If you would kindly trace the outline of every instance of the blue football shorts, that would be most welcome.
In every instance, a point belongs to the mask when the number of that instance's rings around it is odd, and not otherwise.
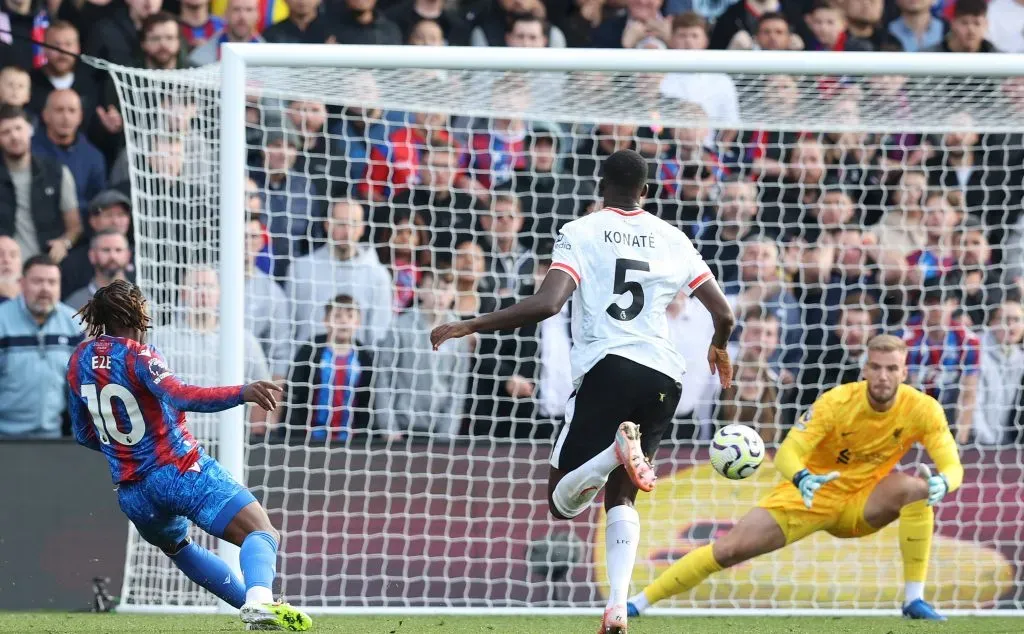
[[[198,461],[188,470],[181,474],[176,465],[165,465],[151,472],[141,481],[121,484],[118,488],[118,498],[120,507],[146,541],[163,550],[171,550],[187,537],[190,520],[206,532],[218,538],[223,538],[225,529],[241,509],[255,501],[254,496],[240,484],[214,459],[203,451]]]

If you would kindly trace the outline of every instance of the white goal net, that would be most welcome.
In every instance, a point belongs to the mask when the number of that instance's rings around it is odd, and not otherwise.
[[[243,363],[246,380],[279,376],[288,383],[288,405],[280,417],[248,412],[245,480],[282,532],[279,593],[312,609],[597,607],[605,600],[603,512],[598,505],[572,523],[556,523],[547,515],[547,461],[570,391],[566,313],[533,329],[486,334],[430,352],[426,334],[437,320],[465,318],[506,305],[533,292],[545,270],[561,225],[600,208],[596,187],[601,159],[619,148],[634,148],[650,160],[649,211],[687,232],[711,266],[740,318],[734,343],[736,386],[721,394],[705,368],[710,316],[683,296],[670,308],[671,334],[690,363],[677,419],[658,456],[659,488],[637,501],[644,528],[632,588],[642,588],[679,557],[725,531],[779,479],[769,460],[750,481],[727,482],[707,464],[707,439],[720,424],[748,423],[774,446],[823,389],[858,379],[865,340],[873,333],[890,332],[910,340],[911,382],[941,399],[960,442],[966,482],[939,507],[926,595],[944,609],[1024,608],[1024,463],[1021,204],[1024,193],[1024,78],[884,75],[672,74],[645,72],[514,72],[249,66],[246,70],[246,173],[245,359],[220,359],[216,342],[220,210],[220,141],[234,121],[221,121],[219,68],[174,72],[114,68],[128,142],[139,276],[158,320],[154,337],[178,372],[198,383],[217,383],[219,363]],[[903,594],[896,524],[868,538],[842,541],[823,533],[724,573],[664,608],[894,609]],[[214,606],[214,602],[132,532],[122,603],[135,607]],[[216,455],[216,420],[193,415],[191,426]],[[913,448],[902,468],[926,457]]]

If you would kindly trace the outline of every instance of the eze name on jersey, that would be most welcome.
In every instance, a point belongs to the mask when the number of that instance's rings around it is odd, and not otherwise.
[[[651,248],[655,248],[654,241],[654,235],[639,235],[610,230],[604,230],[604,242],[614,244],[622,244],[634,247]]]

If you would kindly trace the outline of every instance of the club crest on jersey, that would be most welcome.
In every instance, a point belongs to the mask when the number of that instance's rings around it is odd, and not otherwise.
[[[813,406],[805,411],[803,415],[796,421],[794,425],[797,429],[802,431],[806,431],[807,427],[806,426],[811,420],[813,416]]]
[[[148,367],[155,384],[159,384],[164,378],[172,374],[159,358],[153,357],[149,362]]]

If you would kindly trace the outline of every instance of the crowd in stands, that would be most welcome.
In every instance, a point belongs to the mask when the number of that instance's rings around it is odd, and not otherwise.
[[[298,442],[341,442],[368,431],[394,442],[424,433],[551,439],[572,390],[568,309],[535,327],[449,342],[433,353],[426,335],[436,324],[504,307],[533,292],[546,273],[557,232],[567,221],[600,210],[596,189],[601,160],[618,149],[632,147],[649,159],[652,188],[647,210],[685,230],[708,262],[740,319],[730,353],[736,365],[736,383],[723,392],[704,361],[712,324],[705,310],[681,294],[669,307],[670,334],[689,363],[674,436],[684,443],[708,438],[715,424],[747,423],[775,443],[825,388],[858,379],[867,340],[880,331],[901,334],[909,344],[910,383],[940,399],[959,442],[998,445],[1024,442],[1024,324],[1020,212],[1024,190],[1023,134],[978,134],[968,111],[958,114],[961,130],[940,134],[809,133],[743,129],[736,86],[728,75],[671,74],[635,77],[636,92],[652,109],[669,101],[685,127],[568,124],[511,117],[490,119],[298,100],[249,99],[246,247],[246,380],[277,378],[287,383],[286,405],[280,412],[250,412],[252,434]],[[919,52],[1024,52],[1024,0],[361,0],[0,0],[0,437],[57,437],[64,431],[64,367],[82,332],[73,314],[107,283],[136,275],[134,185],[181,206],[216,206],[207,165],[214,158],[194,94],[169,90],[156,105],[161,133],[148,135],[135,166],[147,178],[130,180],[122,106],[111,78],[76,58],[78,52],[144,69],[183,69],[217,62],[224,42],[264,42],[473,46]],[[215,385],[217,371],[175,350],[217,350],[219,281],[214,262],[182,272],[179,316],[156,324],[152,340],[189,381]],[[900,97],[900,77],[834,84],[818,98],[837,120],[856,121],[865,89]],[[562,87],[509,76],[494,82],[505,112],[523,111],[514,101]],[[201,227],[184,226],[146,257],[174,266],[180,247],[205,240]],[[799,110],[793,77],[772,76],[765,94],[791,113]],[[1024,114],[1024,78],[1011,78],[993,87],[993,98]],[[364,74],[361,94],[375,93],[374,76]]]

